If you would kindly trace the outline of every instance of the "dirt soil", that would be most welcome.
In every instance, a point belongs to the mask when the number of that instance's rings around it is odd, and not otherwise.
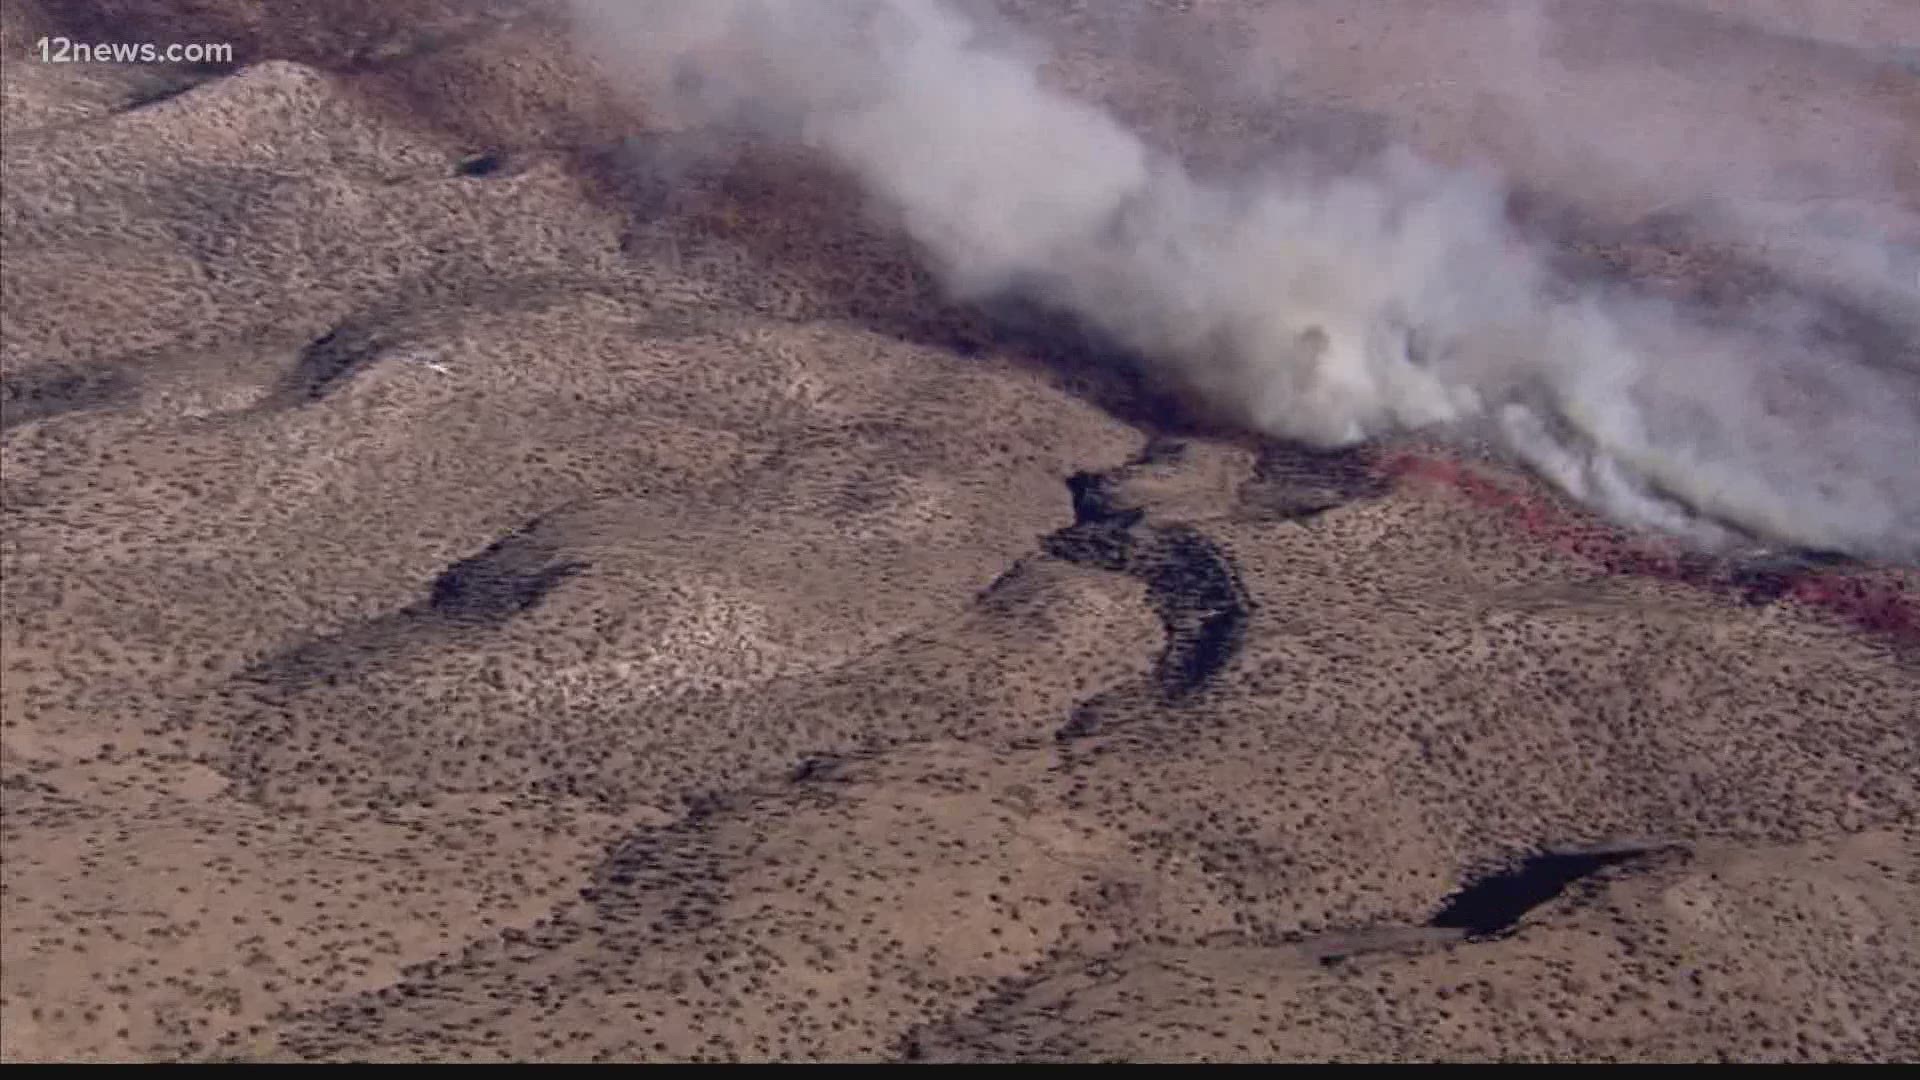
[[[798,149],[757,143],[702,157],[580,57],[560,12],[540,0],[7,0],[0,4],[0,296],[0,799],[0,1053],[10,1060],[1344,1059],[1915,1060],[1920,1040],[1920,576],[1894,567],[1723,564],[1617,531],[1497,462],[1415,441],[1313,454],[1207,426],[1067,333],[946,301],[915,255],[834,169]],[[1724,260],[1631,229],[1692,180],[1663,169],[1608,171],[1508,117],[1514,98],[1447,82],[1475,60],[1484,3],[1204,2],[1105,6],[1035,1],[1000,6],[1062,44],[1048,76],[1201,162],[1230,163],[1261,142],[1396,133],[1441,158],[1487,157],[1611,231],[1587,252],[1624,272],[1709,289]],[[1909,3],[1747,4],[1575,5],[1558,99],[1588,103],[1596,141],[1688,137],[1675,112],[1766,91],[1779,107],[1714,129],[1723,161],[1751,146],[1873,144],[1894,123],[1920,163],[1920,79],[1881,46],[1920,38]],[[51,33],[86,41],[233,42],[230,65],[57,65],[26,58]],[[1231,45],[1271,58],[1271,77],[1189,86],[1182,50]],[[1653,6],[1677,28],[1660,50],[1620,45]]]

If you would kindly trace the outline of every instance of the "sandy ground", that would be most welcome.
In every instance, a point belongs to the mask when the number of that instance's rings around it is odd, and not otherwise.
[[[1,648],[0,1052],[8,1059],[1913,1059],[1920,1056],[1920,634],[1911,570],[1723,567],[1618,534],[1513,473],[1411,443],[1317,456],[1201,428],[1060,333],[944,303],[912,253],[820,162],[771,146],[693,161],[636,100],[604,85],[541,3],[4,1],[0,282]],[[1320,138],[1360,115],[1443,156],[1485,157],[1600,217],[1650,214],[1698,177],[1606,167],[1500,118],[1512,95],[1443,85],[1477,41],[1480,5],[1380,5],[1351,22],[1336,3],[1192,3],[1102,21],[1099,4],[1004,5],[1066,41],[1053,75],[1204,161],[1261,139]],[[1819,105],[1828,122],[1793,128],[1792,102],[1715,135],[1738,175],[1761,146],[1885,148],[1892,187],[1864,192],[1805,168],[1792,181],[1858,201],[1915,196],[1916,78],[1884,45],[1920,39],[1910,5],[1855,0],[1818,25],[1787,4],[1684,4],[1690,37],[1662,51],[1586,10],[1595,61],[1569,65],[1553,93],[1590,102],[1604,140],[1665,137],[1659,118],[1759,84]],[[239,63],[221,70],[22,62],[47,33],[84,40],[233,41]],[[1257,49],[1278,71],[1197,89],[1172,78],[1181,49],[1220,39]],[[1696,274],[1689,252],[1646,242],[1608,252],[1635,273]]]

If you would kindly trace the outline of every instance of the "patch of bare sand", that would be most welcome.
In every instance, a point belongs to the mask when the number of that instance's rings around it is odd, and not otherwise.
[[[1804,601],[1833,591],[1801,577],[1743,601],[1720,580],[1651,572],[1539,528],[1544,500],[1427,483],[1364,455],[1300,455],[1235,439],[1143,429],[1138,389],[1045,335],[1007,333],[940,302],[904,248],[819,164],[763,149],[652,177],[676,144],[594,80],[541,4],[195,4],[91,3],[0,8],[7,56],[54,27],[101,39],[234,40],[236,71],[3,69],[0,463],[0,765],[0,1049],[8,1060],[178,1058],[1914,1058],[1917,666],[1898,621],[1867,626]],[[1535,850],[1639,850],[1470,942],[1447,920],[1448,896]],[[1231,141],[1239,123],[1120,63],[1099,88],[1161,87],[1135,118]],[[1094,50],[1061,70],[1099,73]]]

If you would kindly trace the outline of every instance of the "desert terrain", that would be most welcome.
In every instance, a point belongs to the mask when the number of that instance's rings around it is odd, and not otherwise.
[[[538,0],[0,0],[0,1053],[7,1061],[1920,1060],[1920,573],[1863,559],[1706,555],[1610,522],[1492,452],[1417,432],[1327,451],[1237,429],[1052,312],[951,298],[915,247],[832,161],[778,139],[692,129],[588,54],[567,6]],[[1204,168],[1297,142],[1336,157],[1396,138],[1441,161],[1496,163],[1574,263],[1684,297],[1738,290],[1753,252],[1677,235],[1668,212],[1720,174],[1752,178],[1739,199],[1844,202],[1898,240],[1920,211],[1920,11],[1903,2],[1550,4],[1564,62],[1526,87],[1486,78],[1498,4],[1233,0],[1114,4],[1009,0],[996,14],[1048,46],[1047,79]],[[43,35],[86,41],[231,42],[230,64],[54,64],[33,58]],[[1587,134],[1525,122],[1523,102],[1572,102]],[[1662,166],[1655,146],[1707,144],[1712,164]],[[1638,141],[1645,168],[1607,168],[1592,149]],[[1234,79],[1190,79],[1220,49],[1238,57]]]

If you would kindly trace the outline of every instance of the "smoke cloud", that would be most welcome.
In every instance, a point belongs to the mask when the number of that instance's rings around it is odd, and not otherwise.
[[[1405,146],[1333,176],[1310,161],[1274,164],[1232,180],[1198,176],[1096,106],[1048,88],[1041,45],[937,0],[573,0],[583,39],[655,109],[691,126],[746,123],[829,154],[895,215],[959,298],[1016,293],[1068,311],[1164,368],[1162,373],[1246,425],[1281,438],[1332,447],[1408,429],[1439,428],[1490,436],[1565,490],[1623,520],[1719,547],[1752,541],[1920,563],[1920,376],[1908,321],[1920,296],[1920,274],[1904,280],[1914,250],[1872,226],[1814,235],[1770,206],[1725,206],[1712,224],[1735,234],[1770,227],[1779,270],[1820,288],[1782,288],[1738,310],[1695,310],[1624,286],[1566,279],[1539,243],[1509,221],[1507,191],[1490,170],[1440,164]],[[1850,336],[1833,329],[1832,295],[1877,332]],[[1533,11],[1508,24],[1544,64]],[[1659,151],[1641,142],[1632,175],[1659,175]],[[1534,130],[1555,127],[1531,105]]]

